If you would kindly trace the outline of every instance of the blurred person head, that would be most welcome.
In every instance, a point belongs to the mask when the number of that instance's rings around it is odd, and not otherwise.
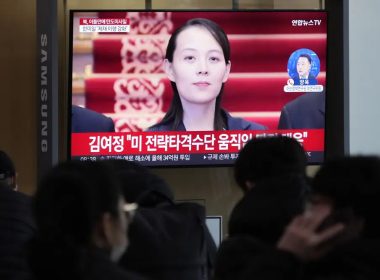
[[[242,148],[236,161],[234,170],[235,180],[243,191],[246,192],[254,187],[258,182],[271,178],[280,178],[286,176],[299,176],[301,179],[306,178],[306,164],[307,162],[305,152],[302,146],[293,138],[278,136],[279,137],[256,138],[252,139]]]
[[[8,186],[15,190],[17,190],[16,177],[16,172],[14,164],[10,157],[4,151],[0,150],[0,184],[3,185]]]
[[[164,64],[166,72],[171,82],[174,94],[171,105],[167,113],[163,118],[162,123],[174,121],[174,125],[173,130],[176,130],[186,114],[191,114],[193,109],[199,109],[212,110],[214,113],[214,130],[221,130],[227,126],[222,116],[221,101],[224,83],[227,81],[230,71],[231,64],[230,59],[230,45],[226,34],[221,27],[214,22],[210,20],[202,18],[196,18],[188,21],[174,32],[170,38],[168,44]]]
[[[168,184],[160,177],[153,173],[147,168],[142,166],[138,163],[124,160],[115,160],[107,162],[110,164],[120,180],[122,190],[125,200],[130,203],[136,203],[140,206],[145,207],[154,207],[162,203],[174,203],[174,195]]]
[[[380,210],[379,202],[380,200],[380,158],[373,156],[354,156],[331,160],[326,162],[317,173],[312,182],[312,195],[310,201],[311,206],[315,205],[326,204],[332,208],[332,213],[325,221],[324,227],[340,221],[346,225],[345,235],[350,238],[361,236],[365,238],[379,238],[380,232],[378,225],[378,214]]]
[[[84,264],[92,252],[100,251],[113,261],[117,261],[126,249],[127,243],[127,218],[124,212],[124,200],[114,173],[107,165],[101,162],[88,162],[70,161],[59,164],[49,171],[39,184],[35,198],[34,210],[38,229],[38,236],[32,245],[32,267],[37,277],[44,275],[55,275],[60,274],[61,279],[80,278],[86,273]]]
[[[300,79],[308,79],[309,75],[311,70],[312,60],[310,56],[306,54],[301,54],[297,60],[296,68]]]

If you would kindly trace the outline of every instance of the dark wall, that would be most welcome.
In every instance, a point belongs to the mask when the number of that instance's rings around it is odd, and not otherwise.
[[[36,34],[35,13],[36,0],[1,0],[0,7],[0,83],[1,87],[0,92],[0,148],[8,153],[14,160],[18,174],[18,184],[21,191],[28,193],[33,193],[35,188],[36,176],[36,121],[37,110],[36,91],[36,42],[35,38]]]

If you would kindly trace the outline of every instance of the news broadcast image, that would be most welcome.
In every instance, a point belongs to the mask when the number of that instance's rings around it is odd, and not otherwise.
[[[318,11],[97,11],[71,11],[70,58],[70,110],[71,132],[69,140],[71,158],[86,161],[117,159],[135,161],[147,166],[227,166],[233,164],[244,144],[252,138],[282,135],[297,139],[305,149],[310,164],[323,163],[325,135],[325,99],[327,28],[327,13]],[[163,124],[162,120],[170,108],[174,96],[172,84],[175,79],[181,100],[184,104],[179,78],[180,74],[176,64],[165,64],[166,49],[172,33],[188,21],[197,18],[207,19],[216,23],[227,35],[230,46],[230,69],[221,55],[223,74],[223,92],[220,96],[222,116],[226,124],[218,129],[188,129],[192,124],[185,118],[181,119],[179,126],[173,131],[171,122]],[[188,75],[205,75],[196,84],[195,90],[189,88],[186,94],[196,98],[198,88],[201,94],[215,85],[207,79],[218,79],[212,64],[209,68]],[[185,35],[177,45],[197,42],[197,40],[214,40],[205,28],[198,36]],[[199,61],[197,55],[186,56],[187,62]]]

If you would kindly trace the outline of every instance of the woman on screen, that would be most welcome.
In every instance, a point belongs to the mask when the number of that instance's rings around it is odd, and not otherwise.
[[[172,86],[174,93],[170,108],[160,123],[148,128],[148,131],[201,131],[224,130],[262,130],[267,128],[262,125],[239,118],[235,118],[221,108],[221,102],[224,84],[228,79],[231,67],[230,56],[230,45],[226,34],[216,23],[208,19],[196,18],[188,21],[174,32],[169,40],[164,63],[164,67]]]

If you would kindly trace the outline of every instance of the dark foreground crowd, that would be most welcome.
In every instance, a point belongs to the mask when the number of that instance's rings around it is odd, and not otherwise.
[[[33,199],[17,191],[16,171],[11,160],[5,153],[0,151],[0,279],[63,279],[116,279],[198,280],[289,279],[315,280],[320,279],[380,279],[380,229],[377,225],[380,212],[380,158],[373,156],[360,156],[340,158],[327,161],[312,179],[305,174],[306,162],[305,153],[298,141],[285,137],[254,139],[247,143],[241,151],[235,165],[235,180],[245,194],[232,211],[228,226],[228,236],[217,249],[205,224],[205,208],[195,203],[176,203],[173,192],[167,183],[148,169],[128,161],[85,162],[73,161],[63,162],[52,168],[40,182]]]

